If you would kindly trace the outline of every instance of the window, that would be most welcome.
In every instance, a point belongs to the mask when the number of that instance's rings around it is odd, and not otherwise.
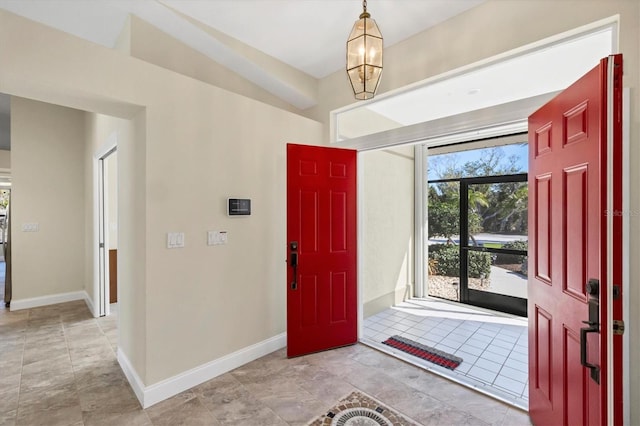
[[[427,156],[427,179],[428,186],[427,205],[427,295],[444,298],[526,316],[527,280],[527,260],[528,204],[527,171],[528,146],[525,141],[507,145],[476,147],[492,143],[482,141],[429,150],[442,153]]]

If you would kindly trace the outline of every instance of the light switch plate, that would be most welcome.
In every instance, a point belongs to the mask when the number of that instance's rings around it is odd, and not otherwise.
[[[38,232],[39,230],[39,223],[23,223],[22,226],[22,231],[25,232]]]
[[[176,232],[178,233],[168,233],[167,236],[167,248],[180,248],[184,247],[185,238],[185,234],[181,232]]]

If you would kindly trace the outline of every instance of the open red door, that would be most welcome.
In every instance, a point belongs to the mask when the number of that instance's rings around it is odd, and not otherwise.
[[[287,315],[287,356],[292,357],[357,343],[357,183],[356,171],[357,151],[350,150],[289,144],[287,148],[287,230],[288,250]]]
[[[621,119],[622,97],[622,55],[615,55],[602,60],[600,64],[570,87],[529,117],[529,272],[529,413],[535,425],[591,425],[622,424],[622,340],[617,321],[622,319],[622,132]],[[608,342],[612,342],[613,351],[608,352]]]

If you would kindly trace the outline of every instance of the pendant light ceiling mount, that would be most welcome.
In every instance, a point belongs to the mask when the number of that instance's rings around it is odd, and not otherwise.
[[[367,11],[367,1],[363,0],[363,11],[354,25],[347,42],[347,63],[346,70],[356,99],[360,100],[373,99],[379,84],[382,71],[383,39],[380,31],[376,23]]]

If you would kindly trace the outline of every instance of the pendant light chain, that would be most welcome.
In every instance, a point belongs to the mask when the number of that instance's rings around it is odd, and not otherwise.
[[[366,14],[367,8],[367,1],[365,0],[363,0],[363,10]]]

